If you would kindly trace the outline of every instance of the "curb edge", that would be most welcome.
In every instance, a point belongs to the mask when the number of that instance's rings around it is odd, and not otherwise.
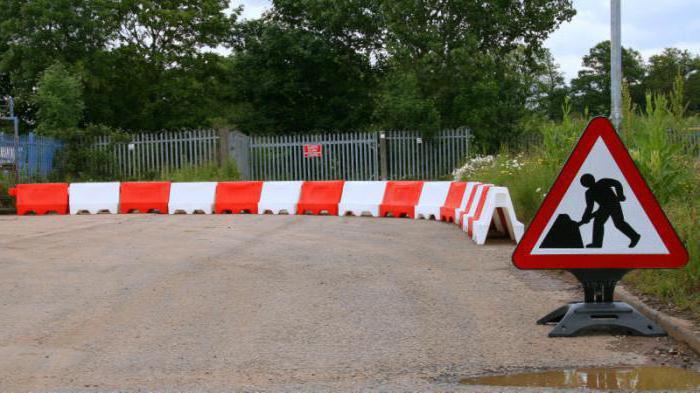
[[[673,338],[686,344],[694,351],[700,355],[700,336],[688,328],[677,323],[679,319],[671,316],[663,312],[653,309],[636,296],[632,294],[623,288],[618,287],[616,291],[621,300],[630,304],[640,312],[661,326]]]

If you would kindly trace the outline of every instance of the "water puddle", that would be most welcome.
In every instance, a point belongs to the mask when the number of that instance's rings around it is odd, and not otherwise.
[[[700,373],[678,368],[658,366],[650,367],[589,368],[584,368],[494,376],[488,376],[462,379],[459,383],[467,385],[484,385],[488,386],[567,388],[646,390],[655,390],[696,391],[700,390]]]

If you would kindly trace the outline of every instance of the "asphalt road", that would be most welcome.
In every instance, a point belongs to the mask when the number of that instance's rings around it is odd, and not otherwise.
[[[544,273],[518,271],[509,263],[513,245],[503,241],[477,247],[451,224],[402,219],[387,219],[293,216],[101,216],[0,217],[0,391],[84,391],[381,390],[487,390],[456,385],[460,378],[485,374],[562,367],[651,364],[650,354],[665,340],[600,335],[571,339],[547,339],[548,327],[534,325],[535,320],[558,306],[581,296],[575,285]]]

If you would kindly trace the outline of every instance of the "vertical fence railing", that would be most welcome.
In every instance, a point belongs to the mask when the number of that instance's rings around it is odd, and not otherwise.
[[[35,182],[48,180],[47,179],[54,168],[54,159],[56,154],[63,146],[62,142],[52,138],[41,136],[31,133],[20,135],[17,150],[15,150],[15,143],[13,134],[0,133],[0,165],[14,164],[16,156],[20,182]]]
[[[131,141],[114,141],[108,136],[98,137],[93,146],[94,150],[103,152],[110,158],[107,163],[109,172],[119,179],[140,179],[164,176],[171,172],[188,167],[204,165],[217,160],[219,151],[219,136],[216,130],[189,130],[176,132],[163,132],[155,134],[144,133],[131,136]]]
[[[391,179],[438,179],[448,175],[469,155],[469,145],[470,131],[465,128],[440,131],[430,138],[424,138],[420,132],[406,131],[383,132],[386,136],[386,151],[380,151],[379,132],[366,132],[279,136],[255,136],[250,138],[249,157],[250,178],[260,180],[329,180],[334,179],[357,180],[377,180],[384,177]],[[379,156],[383,154],[387,155],[388,166],[386,174],[381,173]],[[305,146],[317,154],[304,154]]]
[[[377,180],[379,177],[377,133],[357,132],[352,133],[273,136],[257,136],[251,137],[250,144],[249,164],[250,178],[262,180],[329,180],[334,179],[357,180]],[[305,154],[305,147],[315,152]]]
[[[423,137],[421,133],[413,131],[386,132],[388,156],[388,178],[393,180],[408,179],[439,179],[451,173],[469,154],[469,148],[470,132],[468,128],[460,128],[441,131],[429,138]]]
[[[669,134],[670,138],[674,143],[678,144],[684,153],[689,155],[694,156],[700,159],[700,129],[696,128],[698,127],[684,131],[670,131]]]

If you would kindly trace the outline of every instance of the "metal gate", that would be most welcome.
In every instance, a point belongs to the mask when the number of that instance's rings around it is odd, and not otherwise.
[[[391,180],[411,179],[430,180],[440,179],[450,174],[469,154],[470,132],[468,128],[441,130],[429,139],[422,137],[421,133],[413,131],[398,131],[386,133],[387,157],[387,178]]]
[[[424,138],[420,132],[408,131],[376,132],[274,136],[255,136],[249,137],[237,132],[230,133],[228,149],[234,157],[244,178],[256,180],[364,180],[439,179],[449,175],[469,153],[470,131],[466,128],[439,131],[430,138]]]
[[[276,136],[256,136],[250,138],[249,169],[250,179],[267,180],[330,180],[334,179],[355,180],[379,180],[378,149],[377,133],[357,132],[354,133]]]

